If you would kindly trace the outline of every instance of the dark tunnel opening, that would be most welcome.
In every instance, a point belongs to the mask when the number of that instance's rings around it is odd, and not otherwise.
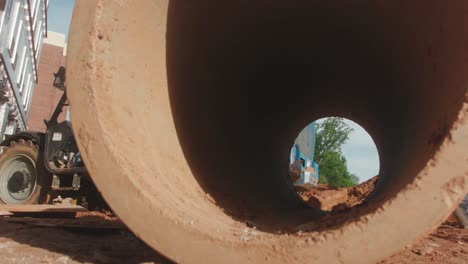
[[[408,75],[420,54],[406,48],[405,43],[414,40],[412,32],[420,30],[419,26],[408,27],[396,37],[394,27],[401,26],[386,19],[393,10],[380,9],[378,4],[365,6],[349,3],[344,7],[337,8],[334,4],[297,1],[293,4],[275,1],[266,7],[259,3],[240,1],[233,3],[221,3],[214,1],[192,4],[174,0],[169,7],[167,39],[167,63],[170,100],[179,140],[194,177],[228,214],[238,219],[257,219],[269,227],[297,221],[297,214],[310,218],[321,214],[304,207],[285,177],[286,166],[283,161],[290,149],[289,143],[307,120],[328,116],[341,116],[356,120],[368,129],[385,159],[381,165],[381,180],[377,186],[378,202],[370,210],[396,194],[402,187],[411,182],[437,148],[426,149],[426,143],[416,138],[426,136],[434,127],[426,119],[420,120],[422,114],[443,91],[428,86],[420,77],[424,74],[412,76]],[[409,162],[409,158],[417,153],[422,158]],[[432,89],[430,95],[421,96],[421,91]],[[453,90],[454,97],[464,91]],[[438,52],[451,52],[441,47]]]

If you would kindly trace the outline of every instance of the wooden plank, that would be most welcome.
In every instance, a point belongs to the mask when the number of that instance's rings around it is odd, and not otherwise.
[[[40,218],[18,217],[5,217],[0,219],[0,223],[2,221],[8,222],[25,224],[44,227],[58,227],[67,228],[90,229],[128,229],[120,220],[101,220],[81,218],[69,219],[60,219]]]
[[[65,212],[63,213],[70,212],[85,212],[89,211],[85,208],[77,205],[58,205],[40,204],[37,204],[33,205],[0,205],[0,211],[5,211],[15,213],[21,213],[44,212]]]

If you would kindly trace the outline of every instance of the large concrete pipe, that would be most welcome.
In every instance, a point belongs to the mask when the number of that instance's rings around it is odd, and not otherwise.
[[[177,262],[188,263],[262,263],[312,262],[317,263],[373,263],[397,251],[442,221],[467,190],[467,173],[468,119],[467,112],[468,62],[468,5],[467,1],[303,1],[203,0],[199,1],[165,0],[77,1],[69,40],[68,81],[73,127],[86,164],[103,196],[131,230],[154,248]],[[289,151],[295,136],[306,124],[318,118],[331,115],[344,117],[357,121],[367,129],[377,144],[381,157],[381,180],[376,194],[368,204],[337,217],[325,217],[302,204],[286,180]],[[256,226],[256,230],[246,227],[246,222]],[[309,227],[303,232],[295,232],[305,225]]]

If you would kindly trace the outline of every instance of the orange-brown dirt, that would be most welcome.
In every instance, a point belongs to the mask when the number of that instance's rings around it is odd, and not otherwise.
[[[22,220],[14,217],[6,217],[0,218],[0,263],[170,263],[170,261],[146,245],[129,231],[125,227],[116,216],[107,212],[90,212],[88,213],[78,213],[75,219],[42,219],[26,218]],[[427,236],[407,247],[399,253],[388,258],[378,264],[409,263],[438,263],[449,264],[468,263],[468,230],[463,228],[453,213],[443,224]],[[303,198],[314,206],[326,210],[336,212],[362,203],[373,190],[376,178],[351,188],[333,188],[322,184],[315,190],[302,194]]]
[[[381,262],[378,264],[392,264],[396,263],[421,264],[431,263],[450,264],[455,264],[468,263],[468,229],[463,229],[453,213],[445,222],[430,234],[409,246],[405,249]]]
[[[172,263],[146,245],[122,225],[118,218],[106,213],[90,212],[88,213],[79,213],[75,219],[55,219],[25,218],[22,222],[8,217],[0,218],[0,263],[55,263],[59,264],[78,263]]]
[[[454,213],[452,213],[441,226],[425,237],[409,246],[400,252],[379,263],[380,264],[407,263],[413,264],[418,263],[438,263],[449,264],[468,263],[468,230],[463,227]],[[318,188],[307,192],[301,193],[301,197],[312,207],[335,213],[360,204],[370,195],[374,188],[378,178],[375,177],[367,181],[356,186],[348,188],[337,188],[324,184],[319,184]]]
[[[376,176],[356,186],[348,188],[336,188],[326,184],[320,184],[316,189],[302,193],[301,194],[302,199],[308,203],[311,207],[318,208],[324,211],[333,211],[335,212],[361,204],[367,198],[374,188],[378,177]]]

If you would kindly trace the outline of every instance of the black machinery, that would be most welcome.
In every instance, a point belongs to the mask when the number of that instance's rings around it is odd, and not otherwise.
[[[0,203],[11,204],[23,204],[50,203],[54,196],[66,192],[68,196],[78,196],[79,191],[83,184],[92,186],[92,184],[80,155],[73,133],[71,123],[67,120],[59,122],[58,118],[67,104],[67,99],[65,83],[66,76],[64,67],[60,67],[57,73],[54,73],[55,78],[53,86],[64,91],[50,119],[45,121],[46,127],[46,132],[23,131],[7,137],[0,145],[3,149],[0,159]]]

